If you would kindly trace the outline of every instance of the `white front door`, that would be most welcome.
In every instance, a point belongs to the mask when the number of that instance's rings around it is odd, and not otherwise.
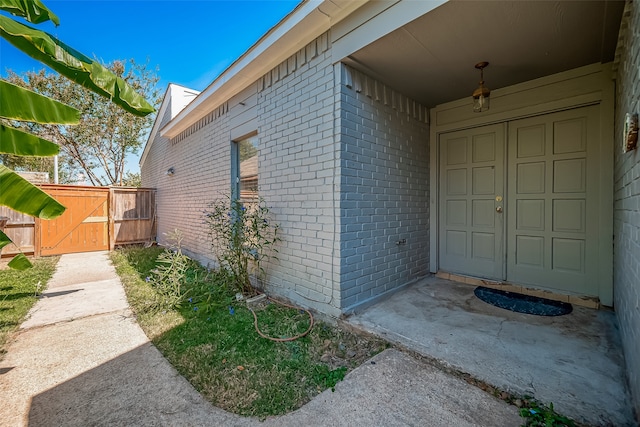
[[[439,138],[440,159],[439,218],[439,270],[515,283],[559,292],[598,296],[599,181],[598,166],[599,106],[591,106],[493,125],[442,134]]]

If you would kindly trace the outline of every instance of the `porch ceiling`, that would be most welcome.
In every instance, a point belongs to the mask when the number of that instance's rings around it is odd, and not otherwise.
[[[485,71],[485,84],[492,90],[597,62],[613,61],[624,1],[461,1],[453,0],[381,38],[349,56],[346,62],[429,107],[469,96],[478,85],[479,73],[473,66],[480,61],[487,61],[491,64]]]

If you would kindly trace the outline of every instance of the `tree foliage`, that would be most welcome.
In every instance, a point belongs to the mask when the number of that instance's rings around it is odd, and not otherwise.
[[[0,163],[15,171],[27,171],[48,172],[51,178],[54,165],[54,161],[52,157],[21,156],[8,154],[0,154]]]
[[[152,124],[151,116],[140,117],[123,110],[105,98],[56,74],[48,73],[43,69],[37,72],[26,72],[21,76],[9,70],[7,79],[12,83],[57,100],[78,109],[81,113],[80,123],[73,126],[28,123],[20,126],[27,128],[30,132],[55,142],[60,146],[61,153],[66,159],[61,164],[67,177],[77,176],[80,171],[92,185],[104,186],[113,185],[124,185],[125,171],[125,161],[128,154],[136,154],[142,144],[142,140]],[[115,61],[105,66],[148,99],[153,100],[156,106],[160,99],[157,87],[158,77],[143,64],[136,64],[134,60],[130,60],[127,67],[125,61]]]
[[[131,172],[127,172],[123,180],[122,186],[135,187],[140,187],[142,186],[141,181],[141,176],[139,172],[135,173]]]

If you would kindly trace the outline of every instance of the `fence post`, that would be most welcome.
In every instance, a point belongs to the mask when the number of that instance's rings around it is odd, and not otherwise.
[[[115,232],[114,217],[115,195],[114,196],[115,190],[113,187],[109,187],[108,208],[108,223],[109,245],[109,251],[113,251],[115,248]]]
[[[42,220],[38,217],[34,217],[34,257],[39,258],[41,255],[41,222]]]

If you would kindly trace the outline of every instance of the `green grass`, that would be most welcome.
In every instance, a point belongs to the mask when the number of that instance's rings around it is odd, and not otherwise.
[[[556,412],[552,402],[547,406],[537,401],[529,396],[525,396],[521,401],[524,402],[523,407],[519,411],[520,416],[526,420],[522,427],[576,427],[576,422],[573,420]]]
[[[32,268],[22,271],[13,270],[6,268],[0,270],[0,359],[5,355],[5,345],[11,333],[17,329],[30,309],[37,300],[37,293],[46,287],[47,281],[51,278],[59,257],[48,257],[35,260]]]
[[[168,310],[157,303],[158,297],[150,282],[145,280],[155,266],[155,258],[161,252],[160,248],[128,248],[113,253],[112,258],[123,281],[128,298],[140,325],[165,357],[214,405],[238,414],[263,418],[283,414],[298,408],[325,389],[334,387],[348,372],[388,346],[386,342],[367,336],[361,336],[328,324],[317,323],[307,336],[290,342],[275,342],[260,337],[254,327],[254,318],[244,302],[237,302],[225,285],[228,278],[218,272],[208,272],[195,263],[191,263],[185,277],[184,287],[188,300],[175,310]],[[255,309],[262,332],[273,337],[291,337],[306,331],[309,326],[309,317],[304,311],[285,307],[275,303],[265,303]]]

